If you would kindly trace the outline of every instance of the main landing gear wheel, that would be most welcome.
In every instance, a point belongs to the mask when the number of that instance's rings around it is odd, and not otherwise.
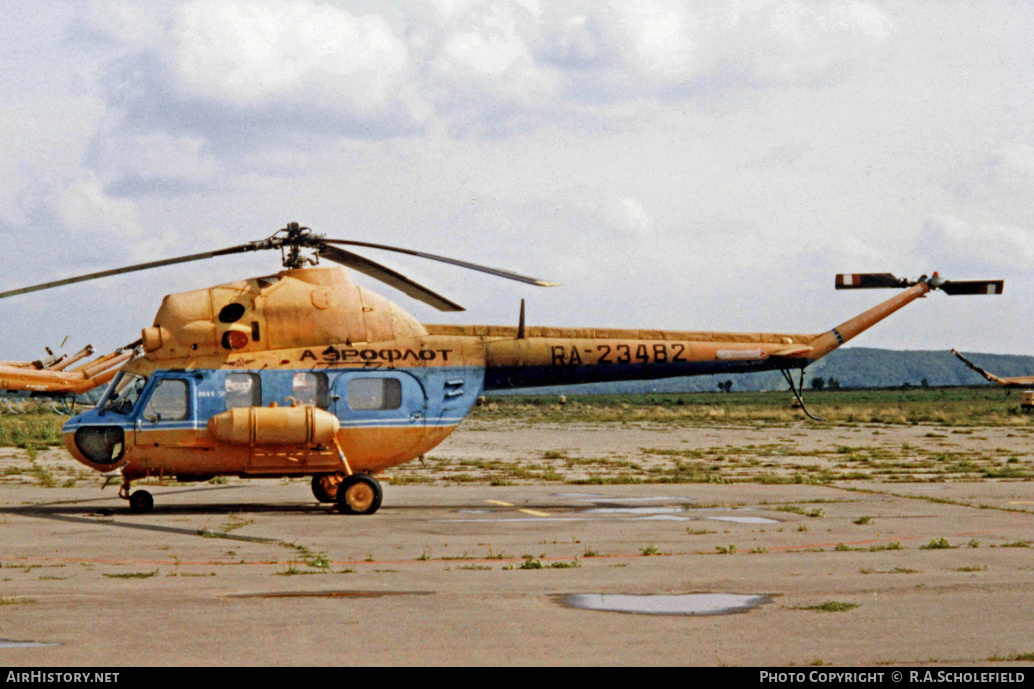
[[[312,481],[312,490],[313,494],[318,501],[322,503],[335,503],[339,486],[346,477],[344,473],[337,473],[333,474],[318,474],[313,476]]]
[[[380,506],[383,495],[382,489],[378,481],[370,475],[360,473],[345,477],[338,486],[336,499],[339,512],[343,514],[360,514],[364,515],[373,514]]]
[[[147,490],[138,490],[130,495],[129,500],[131,513],[144,513],[152,511],[154,506],[154,501],[152,496]]]

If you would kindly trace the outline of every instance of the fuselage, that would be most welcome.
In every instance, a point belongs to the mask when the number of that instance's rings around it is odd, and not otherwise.
[[[232,409],[313,406],[332,414],[338,421],[337,441],[353,470],[374,473],[425,454],[453,431],[484,391],[540,385],[760,370],[777,367],[768,352],[787,348],[784,341],[762,342],[755,335],[705,343],[691,338],[700,334],[651,332],[650,339],[629,338],[631,331],[551,331],[547,337],[535,329],[519,340],[509,328],[472,327],[483,334],[446,332],[454,328],[429,326],[429,336],[401,342],[297,348],[257,354],[231,355],[220,368],[158,369],[148,372],[146,366],[126,367],[94,409],[73,418],[63,427],[67,446],[78,460],[100,471],[119,469],[131,477],[161,475],[196,478],[222,474],[276,476],[337,471],[341,465],[335,446],[325,442],[227,443],[214,436],[209,426],[211,419]]]
[[[103,472],[119,470],[127,480],[151,475],[195,479],[218,475],[281,476],[380,471],[421,456],[445,440],[485,391],[535,386],[803,368],[930,289],[923,282],[823,334],[740,333],[487,326],[422,325],[390,301],[353,285],[341,269],[307,269],[166,297],[153,326],[143,331],[143,354],[125,364],[95,409],[68,420],[63,430],[66,445],[79,462]]]

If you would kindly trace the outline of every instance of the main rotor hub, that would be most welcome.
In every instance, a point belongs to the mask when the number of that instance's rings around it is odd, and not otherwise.
[[[318,240],[322,239],[322,235],[315,235],[309,227],[301,227],[298,222],[291,222],[271,238],[273,246],[280,246],[283,266],[288,269],[302,268],[306,265],[318,265],[319,261],[318,251],[324,245]],[[307,254],[302,254],[302,247],[313,250]]]

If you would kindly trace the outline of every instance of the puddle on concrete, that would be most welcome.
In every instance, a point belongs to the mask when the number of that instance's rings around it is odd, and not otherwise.
[[[658,519],[662,518],[682,520],[695,520],[704,519],[745,524],[779,524],[777,520],[763,517],[751,516],[721,516],[708,514],[678,506],[659,506],[657,507],[599,507],[586,510],[587,514],[624,515],[635,517]]]
[[[668,496],[652,496],[625,498],[608,498],[595,494],[567,493],[554,493],[554,497],[576,500],[584,505],[559,505],[553,508],[539,508],[534,512],[515,505],[508,505],[519,512],[530,512],[530,516],[501,517],[499,509],[477,508],[457,509],[457,514],[466,516],[460,518],[443,520],[449,522],[510,522],[573,521],[603,518],[680,521],[712,520],[751,525],[779,524],[779,520],[757,516],[741,516],[742,512],[752,511],[744,508],[696,508],[690,500]]]
[[[589,509],[584,512],[591,514],[618,514],[641,515],[672,514],[685,515],[686,511],[681,507],[662,506],[664,507],[598,507]]]
[[[509,522],[576,521],[609,517],[640,520],[655,520],[688,521],[710,520],[753,525],[779,524],[779,520],[754,516],[731,516],[708,514],[701,514],[698,510],[677,506],[631,507],[618,506],[598,506],[585,508],[575,508],[576,516],[561,516],[546,513],[529,516],[500,517],[498,510],[458,510],[456,513],[470,516],[461,518],[442,520],[448,522]],[[559,510],[569,513],[569,509],[561,508]],[[483,514],[487,516],[476,516]]]
[[[698,616],[731,614],[745,612],[772,601],[772,595],[756,595],[697,593],[693,594],[659,595],[629,594],[570,594],[557,597],[564,606],[585,610],[628,613],[633,614]]]
[[[336,598],[377,598],[393,596],[428,595],[433,595],[433,591],[344,591],[294,591],[241,594],[232,594],[228,597],[251,598],[282,598],[305,597]]]
[[[749,517],[727,516],[708,516],[706,519],[744,524],[776,524],[780,523],[780,521],[762,517]]]
[[[651,502],[657,502],[676,503],[686,505],[690,505],[696,503],[691,499],[668,496],[652,496],[630,497],[611,497],[599,495],[580,495],[583,501],[596,503],[601,506],[611,504],[639,504]]]
[[[11,648],[29,648],[44,647],[57,646],[61,644],[55,643],[24,641],[18,641],[14,640],[0,639],[0,649]]]

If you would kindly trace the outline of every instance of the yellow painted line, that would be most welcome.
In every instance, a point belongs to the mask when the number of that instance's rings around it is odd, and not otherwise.
[[[524,508],[517,508],[518,511],[527,514],[534,516],[545,517],[552,516],[548,513]],[[502,501],[494,500],[485,500],[485,502],[490,504],[507,507],[515,507],[514,504]]]

